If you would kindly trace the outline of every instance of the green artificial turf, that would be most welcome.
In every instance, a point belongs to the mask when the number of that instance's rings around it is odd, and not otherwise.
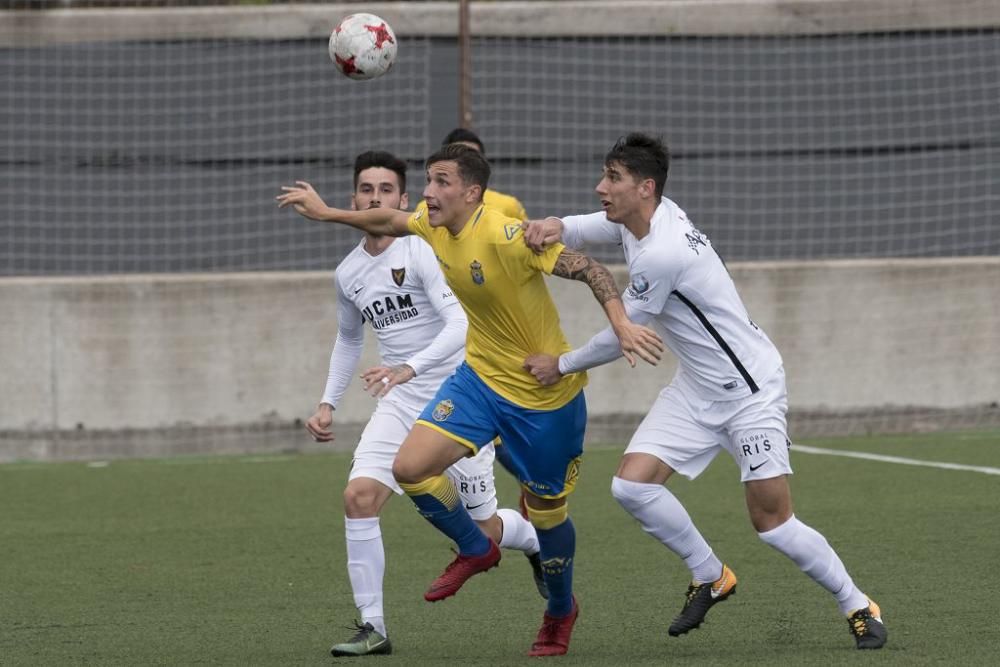
[[[540,624],[543,605],[532,584],[529,564],[519,553],[506,551],[500,568],[473,578],[456,597],[433,605],[422,601],[423,590],[452,558],[448,542],[420,517],[406,498],[392,498],[381,521],[387,556],[384,605],[395,655],[354,659],[329,657],[329,644],[349,638],[356,613],[346,572],[341,497],[350,458],[349,454],[116,461],[98,468],[84,463],[0,465],[0,665],[388,664],[409,665],[537,665],[524,656]],[[738,594],[712,610],[702,628],[678,639],[667,637],[666,626],[680,608],[688,577],[681,561],[648,536],[610,497],[609,486],[622,447],[590,447],[570,507],[577,530],[576,591],[582,609],[568,656],[549,660],[564,665],[848,665],[995,664],[999,602],[990,574],[1000,548],[1000,476],[793,452],[796,516],[826,535],[860,586],[880,604],[890,633],[887,648],[870,654],[857,652],[832,597],[755,536],[747,519],[735,465],[724,454],[694,483],[679,478],[669,483],[710,543],[739,576]],[[812,446],[1000,468],[1000,433],[810,440]],[[501,505],[516,506],[516,484],[497,468]]]

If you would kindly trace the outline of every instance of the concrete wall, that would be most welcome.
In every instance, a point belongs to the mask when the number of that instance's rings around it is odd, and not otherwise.
[[[0,279],[0,459],[162,454],[295,447],[303,445],[297,421],[308,417],[321,393],[336,325],[330,274],[319,272],[117,277],[93,279]],[[1000,257],[954,260],[833,261],[802,263],[758,263],[733,266],[733,275],[755,320],[767,331],[784,355],[793,414],[866,415],[904,410],[986,410],[1000,398]],[[634,424],[674,372],[669,358],[659,367],[630,369],[624,361],[593,371],[587,398],[594,423]],[[572,344],[580,344],[604,324],[599,309],[585,285],[554,279],[550,282]],[[347,446],[368,417],[373,402],[353,385],[337,414]],[[266,433],[294,428],[295,439],[277,446]],[[376,362],[374,341],[370,340],[362,364]],[[624,269],[617,268],[616,280],[626,283]]]
[[[605,34],[611,25],[622,34],[647,35],[763,35],[784,34],[817,35],[859,31],[884,31],[980,27],[1000,22],[1000,6],[980,0],[907,0],[904,4],[896,0],[715,0],[701,3],[682,0],[621,0],[600,4],[587,0],[498,0],[491,2],[470,3],[471,30],[477,35],[559,36]],[[162,8],[138,8],[134,7],[11,11],[0,14],[0,45],[27,46],[112,39],[118,40],[215,37],[288,39],[306,36],[327,36],[337,17],[361,10],[357,4],[331,2],[320,4],[237,7],[229,6]],[[458,4],[451,0],[431,2],[367,2],[362,9],[387,19],[398,35],[454,36],[458,27]]]

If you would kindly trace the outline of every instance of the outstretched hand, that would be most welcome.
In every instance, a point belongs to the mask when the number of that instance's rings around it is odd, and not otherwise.
[[[524,360],[523,368],[533,375],[538,382],[543,386],[548,386],[557,383],[563,376],[558,367],[558,357],[548,354],[539,353],[531,355]]]
[[[407,382],[416,376],[415,372],[409,365],[403,364],[395,367],[378,366],[370,368],[362,373],[361,377],[365,384],[365,391],[369,392],[373,397],[380,398],[386,395],[393,387]]]
[[[660,336],[653,330],[643,325],[636,324],[627,320],[614,328],[615,333],[619,340],[623,354],[631,367],[635,367],[637,356],[651,365],[657,365],[662,356],[664,345]]]
[[[300,215],[315,220],[322,220],[327,207],[324,201],[311,185],[304,181],[296,181],[296,186],[282,186],[283,194],[276,196],[280,209],[291,205]]]

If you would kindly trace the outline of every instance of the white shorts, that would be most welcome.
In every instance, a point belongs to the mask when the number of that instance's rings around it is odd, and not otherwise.
[[[709,401],[700,398],[681,375],[663,389],[631,439],[625,453],[645,453],[656,457],[687,478],[695,479],[723,448],[728,451],[740,468],[742,482],[770,478],[792,473],[789,461],[790,442],[787,436],[787,393],[783,368],[779,370],[760,387],[760,391],[746,398],[727,401]]]
[[[349,480],[364,477],[378,481],[398,494],[404,493],[392,475],[392,465],[398,451],[424,406],[414,406],[395,401],[380,400],[363,432],[354,454]],[[493,445],[489,444],[481,447],[476,456],[462,459],[451,466],[446,473],[456,486],[462,501],[474,520],[481,521],[490,518],[498,510],[493,472],[495,453]]]

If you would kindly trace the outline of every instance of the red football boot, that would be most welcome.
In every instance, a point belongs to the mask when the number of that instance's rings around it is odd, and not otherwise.
[[[538,657],[562,655],[567,653],[572,631],[579,614],[579,606],[574,595],[573,602],[573,609],[569,615],[561,617],[553,617],[546,613],[543,618],[543,623],[537,637],[528,654],[532,657]]]
[[[476,574],[486,571],[498,565],[501,558],[501,552],[496,543],[491,538],[489,552],[479,556],[464,556],[460,554],[447,566],[443,574],[436,579],[431,585],[424,596],[426,601],[435,602],[446,598],[455,594],[467,580]]]

